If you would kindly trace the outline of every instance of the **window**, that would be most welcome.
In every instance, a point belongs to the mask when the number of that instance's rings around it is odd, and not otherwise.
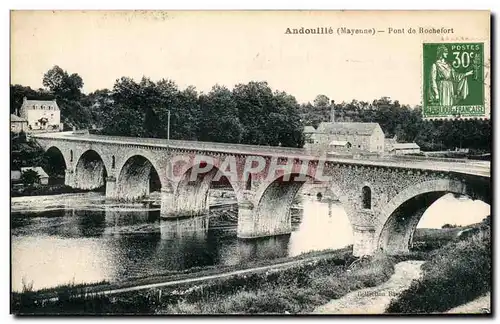
[[[364,186],[362,189],[362,200],[363,208],[366,209],[371,209],[371,190],[368,186]]]
[[[112,159],[112,167],[114,170],[115,166],[115,157],[113,154]]]
[[[73,162],[73,152],[74,151],[70,150],[70,162]]]

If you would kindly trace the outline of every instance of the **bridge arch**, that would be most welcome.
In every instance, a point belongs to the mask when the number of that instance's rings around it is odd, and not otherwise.
[[[298,192],[306,182],[319,180],[312,175],[302,175],[298,173],[291,172],[279,175],[267,181],[259,187],[254,198],[254,220],[253,229],[249,232],[257,234],[247,236],[260,236],[286,234],[291,233],[291,219],[290,210],[294,199]],[[333,183],[329,183],[328,188],[339,200],[346,213],[348,218],[351,223],[352,208],[349,207],[348,196],[344,195],[337,184]],[[245,237],[245,231],[243,226],[239,237]],[[285,181],[286,180],[289,176],[289,180]]]
[[[210,169],[206,172],[197,174],[195,181],[191,179],[193,167],[189,167],[180,175],[179,180],[174,186],[174,197],[175,207],[174,209],[177,215],[190,216],[200,215],[208,211],[209,207],[208,199],[209,197],[208,193],[213,181],[219,182],[220,184],[230,186],[234,192],[235,195],[238,202],[241,201],[242,193],[239,186],[231,176],[231,174],[219,168],[213,164],[209,163]]]
[[[45,151],[44,155],[44,159],[46,163],[44,170],[46,171],[50,178],[54,179],[57,178],[62,178],[64,184],[65,172],[69,165],[69,163],[66,156],[64,155],[62,150],[56,146],[51,146]]]
[[[127,158],[120,167],[117,172],[116,187],[115,189],[117,198],[125,200],[135,200],[141,198],[150,194],[151,189],[160,191],[163,186],[162,177],[159,176],[159,171],[152,160],[141,154],[135,154]]]
[[[436,200],[449,193],[464,195],[468,194],[465,183],[459,181],[448,179],[441,179],[421,182],[405,189],[398,194],[392,199],[388,203],[380,212],[379,225],[379,229],[375,234],[377,248],[389,254],[394,254],[408,252],[413,238],[413,234],[420,220],[424,213]]]
[[[105,186],[108,174],[107,169],[100,153],[93,149],[88,149],[81,154],[78,159],[75,166],[74,173],[74,182],[76,188],[85,189],[94,189]]]

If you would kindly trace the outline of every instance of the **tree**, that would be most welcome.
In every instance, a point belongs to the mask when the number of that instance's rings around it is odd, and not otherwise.
[[[29,169],[23,172],[22,173],[20,179],[23,184],[27,186],[32,186],[32,185],[40,183],[40,175],[35,171],[31,169]]]
[[[242,141],[243,129],[238,114],[238,109],[235,101],[232,92],[223,86],[215,85],[207,95],[201,95],[199,99],[202,117],[202,122],[199,128],[199,139],[205,141],[214,141],[232,143],[238,143]]]
[[[23,97],[27,97],[28,99],[35,98],[42,100],[49,100],[53,99],[53,95],[48,95],[39,91],[20,85],[10,85],[10,113],[13,114],[20,109],[23,103]]]
[[[241,142],[245,144],[270,145],[279,145],[297,147],[303,145],[303,127],[300,116],[300,108],[294,97],[283,92],[278,91],[273,93],[267,82],[256,82],[252,81],[247,84],[237,84],[233,90],[233,97],[237,108],[239,120],[243,128],[243,132]]]
[[[316,97],[314,100],[314,107],[318,109],[321,109],[330,108],[330,99],[325,95],[321,94],[317,96]]]
[[[81,77],[76,73],[70,75],[60,67],[56,65],[54,67],[46,72],[43,77],[43,85],[47,88],[58,98],[62,98],[71,99],[75,100],[80,98],[81,94],[81,89],[83,86],[83,81]]]

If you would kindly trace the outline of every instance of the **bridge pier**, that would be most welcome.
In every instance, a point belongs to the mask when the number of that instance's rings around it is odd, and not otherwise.
[[[161,191],[161,200],[160,217],[165,218],[172,218],[176,217],[175,210],[175,199],[173,190],[170,188],[162,188]]]
[[[107,198],[116,198],[116,178],[113,176],[108,176],[105,180],[105,194]]]
[[[69,186],[74,188],[76,184],[75,181],[75,175],[73,171],[74,170],[66,169],[65,172],[65,185]]]
[[[238,217],[237,238],[248,239],[275,236],[289,234],[292,232],[291,217],[289,213],[283,217],[271,217],[268,215],[261,215],[249,200],[243,200],[238,203]]]
[[[361,226],[353,225],[353,255],[357,257],[368,255],[373,255],[376,249],[375,234],[375,230],[374,226]]]
[[[254,229],[255,225],[254,216],[254,207],[251,201],[247,199],[242,199],[238,204],[238,212],[237,235],[238,238],[247,238],[254,237]]]

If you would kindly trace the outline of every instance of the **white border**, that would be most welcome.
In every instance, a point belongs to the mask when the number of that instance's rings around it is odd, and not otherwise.
[[[490,9],[495,16],[495,24],[492,29],[492,34],[495,39],[492,44],[498,44],[498,15],[500,11],[500,1],[496,0],[451,1],[447,3],[439,3],[435,0],[399,1],[381,0],[377,1],[365,0],[343,0],[339,1],[313,0],[293,0],[279,1],[275,0],[207,1],[200,0],[167,1],[153,1],[149,0],[133,1],[129,0],[113,1],[94,0],[80,1],[69,1],[65,0],[51,1],[23,1],[3,0],[1,4],[0,19],[2,43],[1,58],[2,63],[0,76],[3,80],[0,95],[3,105],[3,117],[1,121],[0,129],[5,130],[1,133],[1,141],[4,153],[4,158],[0,160],[1,166],[2,210],[2,229],[4,233],[1,237],[1,251],[2,276],[0,292],[3,319],[2,323],[14,321],[14,317],[9,315],[10,299],[10,281],[9,238],[10,234],[9,225],[10,190],[7,186],[8,180],[9,158],[6,156],[9,150],[9,136],[7,132],[9,116],[9,46],[9,9],[16,9],[88,9],[212,9],[289,9],[377,9],[381,10],[400,9],[415,9],[419,10],[430,9],[462,10],[467,9]],[[497,130],[495,134],[495,151],[499,151],[500,141]],[[498,98],[496,95],[491,105],[493,111],[498,106]],[[332,321],[352,321],[354,318],[331,318]],[[204,318],[205,322],[218,322],[223,318]],[[498,59],[494,66],[493,76],[497,75],[498,69]],[[494,125],[498,124],[498,113],[493,113]],[[130,322],[142,322],[144,318],[132,318]],[[436,322],[438,318],[424,318],[428,322]],[[312,322],[315,318],[302,318],[303,321]],[[494,215],[499,215],[497,211],[498,203],[495,203]],[[498,259],[499,248],[496,247],[495,260]],[[163,320],[175,320],[175,318],[164,318]],[[68,318],[62,321],[71,321],[75,319]],[[104,321],[114,321],[117,319],[111,318]],[[493,306],[498,310],[498,302]],[[500,280],[496,276],[495,284]],[[195,319],[183,319],[191,322]],[[254,320],[263,321],[262,317]],[[498,169],[497,162],[493,168]],[[498,90],[498,84],[493,84]],[[49,318],[44,321],[50,321],[53,319]],[[499,191],[495,189],[495,194]]]

